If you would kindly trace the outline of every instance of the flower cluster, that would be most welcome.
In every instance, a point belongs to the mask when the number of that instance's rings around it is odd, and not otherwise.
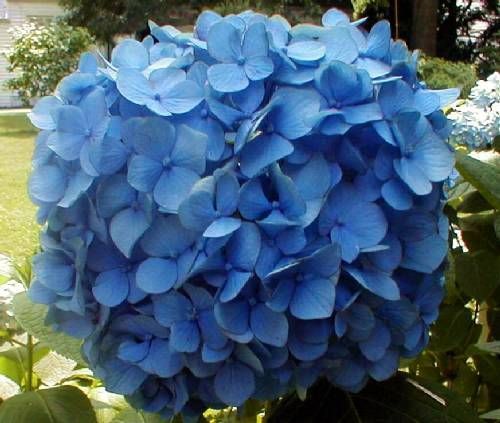
[[[471,150],[487,146],[491,144],[496,136],[500,135],[500,73],[496,72],[489,76],[486,80],[481,80],[477,82],[476,86],[472,88],[471,93],[468,99],[454,107],[452,112],[448,116],[452,123],[452,127],[451,140],[454,144],[466,146]]]
[[[199,415],[206,407],[241,406],[248,398],[273,399],[293,389],[303,394],[320,375],[348,391],[359,391],[369,379],[384,380],[396,371],[400,357],[414,357],[428,342],[428,326],[435,320],[443,294],[442,269],[447,249],[447,223],[443,213],[442,185],[454,166],[453,152],[445,141],[450,128],[441,108],[456,99],[457,90],[430,91],[416,79],[417,57],[400,41],[392,41],[388,22],[378,22],[368,33],[334,8],[323,15],[323,25],[290,26],[284,18],[250,12],[224,17],[205,11],[199,16],[193,33],[182,33],[172,27],[150,24],[151,34],[143,42],[127,39],[116,46],[109,62],[84,54],[76,72],[62,80],[54,96],[41,99],[29,116],[41,131],[37,139],[29,190],[45,229],[41,237],[42,251],[34,260],[36,278],[29,291],[33,301],[49,305],[48,325],[84,340],[83,356],[109,391],[124,394],[134,406],[166,416],[182,413],[186,417]]]

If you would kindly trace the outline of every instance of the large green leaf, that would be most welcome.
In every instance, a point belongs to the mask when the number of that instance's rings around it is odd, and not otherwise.
[[[483,414],[480,417],[484,419],[500,420],[500,409],[496,409]]]
[[[500,210],[500,169],[496,166],[492,164],[486,163],[468,156],[461,152],[457,152],[456,157],[456,167],[464,179],[471,183],[482,195],[488,202],[496,208]]]
[[[448,351],[463,345],[473,324],[471,311],[463,306],[457,305],[444,305],[441,310],[438,320],[434,324],[431,329],[432,334],[429,349],[433,351]]]
[[[469,296],[478,300],[483,301],[489,298],[500,284],[500,258],[498,255],[486,250],[476,251],[477,252],[459,254],[454,257],[456,282],[462,291]]]
[[[475,348],[483,352],[489,353],[492,354],[500,354],[500,341],[491,341],[493,342],[478,343],[474,345]]]
[[[419,378],[411,378],[400,372],[398,375],[385,382],[372,382],[358,394],[351,394],[338,389],[323,381],[318,382],[309,391],[305,401],[301,402],[295,393],[284,398],[271,411],[268,415],[267,423],[312,423],[317,422],[368,423],[377,422],[420,423],[476,423],[481,421],[476,414],[461,397],[439,384],[425,381]]]
[[[17,395],[6,400],[0,407],[0,422],[5,423],[66,423],[70,422],[87,423],[97,423],[95,415],[89,400],[82,391],[75,387],[69,386],[63,386],[55,388],[28,392]]]
[[[80,352],[81,341],[58,332],[53,331],[52,329],[44,324],[47,308],[46,306],[32,303],[25,292],[16,295],[13,300],[12,305],[15,317],[21,326],[30,334],[35,337],[43,344],[62,355],[75,361],[81,365],[85,365]]]

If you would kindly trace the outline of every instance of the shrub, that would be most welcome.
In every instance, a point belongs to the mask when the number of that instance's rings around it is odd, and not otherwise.
[[[9,89],[17,90],[23,104],[29,104],[30,99],[47,95],[53,92],[60,79],[76,68],[79,56],[85,50],[93,43],[93,39],[85,28],[75,28],[61,22],[54,22],[44,26],[38,26],[33,23],[28,23],[12,29],[11,34],[14,39],[13,47],[5,54],[9,64],[8,70],[15,73],[14,77],[7,81],[6,85]]]

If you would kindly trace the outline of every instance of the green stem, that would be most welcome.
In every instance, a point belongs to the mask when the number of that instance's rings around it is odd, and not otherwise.
[[[28,366],[27,371],[27,377],[26,390],[28,391],[32,391],[33,389],[33,340],[32,336],[28,334],[27,337],[27,362]]]

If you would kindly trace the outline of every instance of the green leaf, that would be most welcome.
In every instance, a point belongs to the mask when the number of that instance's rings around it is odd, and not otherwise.
[[[46,386],[54,386],[72,375],[72,372],[76,365],[75,361],[67,358],[51,350],[47,355],[36,362],[33,367],[34,372]]]
[[[456,167],[457,169],[464,179],[471,183],[483,196],[489,203],[497,209],[500,209],[500,169],[495,166],[478,160],[457,151],[456,156]]]
[[[497,239],[500,240],[500,214],[497,214],[494,221],[494,228]]]
[[[9,357],[0,356],[0,373],[20,385],[22,384],[24,373],[24,369],[21,362],[18,360],[13,359]]]
[[[135,410],[131,408],[121,411],[110,423],[164,423],[164,420],[158,415]]]
[[[481,418],[486,419],[500,420],[500,409],[496,409],[480,415]]]
[[[479,372],[483,380],[495,386],[500,386],[500,359],[495,356],[487,354],[481,354],[473,356],[475,366]]]
[[[268,413],[267,423],[299,423],[332,422],[352,423],[371,422],[413,422],[438,423],[442,422],[455,423],[476,423],[480,421],[473,409],[458,395],[437,383],[432,383],[419,378],[410,378],[406,374],[400,373],[394,377],[384,382],[371,382],[360,393],[352,394],[336,388],[324,381],[317,382],[309,391],[305,401],[300,401],[296,394],[286,396]]]
[[[461,346],[467,337],[470,329],[473,323],[471,311],[464,307],[457,305],[444,305],[441,309],[440,314],[438,319],[431,328],[431,341],[428,348],[433,351],[449,351]]]
[[[17,395],[6,400],[0,407],[0,421],[3,423],[66,423],[70,422],[87,423],[97,423],[95,415],[89,400],[82,391],[75,387],[69,386],[63,386],[55,388],[28,392]]]
[[[456,282],[460,289],[467,295],[480,301],[483,301],[489,298],[500,284],[500,280],[498,276],[500,273],[500,258],[498,255],[486,250],[482,250],[469,253],[463,253],[455,256],[455,272]]]
[[[488,353],[493,354],[500,354],[500,341],[491,341],[493,342],[478,343],[473,346],[478,350]]]
[[[456,392],[460,394],[463,398],[471,397],[475,394],[478,381],[478,376],[476,371],[470,366],[465,362],[461,361],[463,362],[459,362],[456,374],[451,383],[451,389]]]
[[[75,361],[82,366],[86,366],[80,352],[81,341],[59,332],[56,332],[44,324],[47,308],[45,305],[31,303],[25,291],[16,295],[13,300],[12,305],[13,311],[16,319],[23,328],[30,334],[35,337],[43,344],[62,355]]]
[[[466,194],[463,198],[462,202],[457,205],[457,211],[461,213],[476,213],[481,212],[487,210],[491,210],[492,206],[478,191],[473,191],[473,192]]]

